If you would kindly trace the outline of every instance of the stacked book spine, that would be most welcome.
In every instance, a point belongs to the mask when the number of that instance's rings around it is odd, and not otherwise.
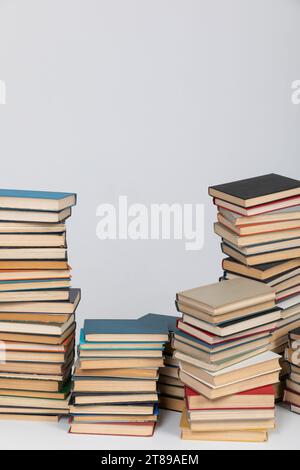
[[[288,362],[290,370],[286,381],[286,385],[284,395],[284,402],[288,405],[292,412],[300,414],[300,328],[290,331],[289,338],[289,344],[286,350],[285,355],[286,361]]]
[[[275,428],[275,392],[274,387],[279,381],[280,366],[278,354],[269,351],[271,335],[280,316],[280,310],[275,305],[275,294],[270,287],[256,281],[244,278],[191,289],[177,294],[176,303],[178,310],[184,315],[178,322],[178,328],[175,333],[173,346],[176,351],[175,356],[180,362],[180,379],[185,386],[185,408],[183,412],[181,426],[183,439],[208,440],[266,441],[269,431]]]
[[[168,340],[168,328],[165,320],[153,319],[151,315],[137,320],[86,320],[81,335],[81,340],[78,350],[79,356],[73,379],[74,383],[72,395],[70,432],[78,434],[98,434],[149,437],[153,435],[158,414],[158,394],[157,385],[159,368],[163,366],[163,353],[164,345]]]
[[[300,181],[274,174],[262,176],[211,187],[209,191],[218,210],[217,221],[214,226],[216,234],[222,238],[221,246],[223,253],[228,257],[223,260],[224,280],[245,277],[258,280],[271,287],[276,292],[276,304],[281,310],[281,318],[278,322],[276,330],[272,333],[271,350],[283,355],[287,345],[289,331],[300,326]],[[283,372],[281,379],[284,384],[285,377]],[[278,398],[282,395],[278,387]],[[283,369],[286,370],[286,364],[282,363]]]
[[[25,191],[0,190],[0,376],[0,419],[57,420],[60,416],[69,414],[69,400],[74,352],[75,323],[74,314],[80,298],[80,290],[70,289],[71,273],[67,260],[66,230],[65,221],[71,214],[71,207],[76,204],[75,194]]]

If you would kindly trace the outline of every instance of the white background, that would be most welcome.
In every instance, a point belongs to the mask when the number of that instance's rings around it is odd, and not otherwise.
[[[28,0],[0,0],[0,79],[6,81],[7,105],[0,105],[0,187],[72,191],[78,192],[78,204],[68,225],[68,238],[74,285],[82,287],[83,299],[77,315],[79,327],[85,318],[117,318],[136,317],[149,312],[174,313],[174,299],[176,291],[215,281],[221,273],[219,240],[211,228],[216,213],[206,192],[209,185],[271,172],[300,178],[300,107],[291,103],[291,83],[300,78],[300,3],[296,0]],[[119,195],[127,195],[130,203],[205,203],[205,248],[199,252],[186,252],[182,241],[99,241],[96,236],[96,208],[101,202],[117,203]],[[152,441],[67,436],[63,425],[22,423],[0,423],[0,444],[3,448],[24,446],[53,447],[188,447],[203,448],[201,443],[182,443],[178,437],[176,415],[170,414]],[[299,446],[299,417],[282,412],[277,433],[271,437],[270,445],[274,447]]]

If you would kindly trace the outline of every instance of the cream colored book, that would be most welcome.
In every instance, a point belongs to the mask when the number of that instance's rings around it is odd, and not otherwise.
[[[242,381],[250,378],[254,378],[267,373],[279,372],[281,368],[279,363],[281,356],[270,351],[269,351],[245,360],[220,371],[212,372],[206,371],[193,365],[181,362],[181,370],[193,376],[198,380],[213,388],[221,387]]]
[[[274,301],[275,306],[275,292],[268,286],[260,282],[253,280],[244,278],[240,278],[221,283],[217,283],[203,286],[181,292],[177,294],[177,301],[185,303],[211,315],[222,315],[234,311],[261,304],[270,301]]]
[[[215,223],[214,228],[216,234],[228,241],[239,247],[242,247],[271,242],[284,240],[295,239],[300,237],[300,229],[283,230],[275,232],[266,233],[253,235],[248,235],[240,236],[233,232],[229,229],[223,225],[219,223]]]

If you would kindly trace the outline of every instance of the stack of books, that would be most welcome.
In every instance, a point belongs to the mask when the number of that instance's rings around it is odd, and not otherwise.
[[[282,312],[281,319],[272,335],[271,350],[283,355],[287,344],[289,331],[300,326],[300,181],[275,174],[267,175],[215,186],[209,188],[209,193],[214,199],[214,204],[218,207],[217,222],[215,226],[215,233],[221,237],[222,241],[221,247],[224,254],[229,256],[223,260],[224,280],[245,277],[257,280],[275,289],[277,306],[281,308]]]
[[[184,316],[178,322],[178,329],[175,333],[174,340],[175,356],[180,362],[180,379],[186,387],[185,394],[187,409],[183,412],[182,427],[182,438],[221,440],[229,440],[228,432],[235,431],[235,438],[243,440],[266,440],[267,432],[275,427],[275,391],[272,386],[279,382],[279,355],[269,351],[271,336],[280,318],[281,310],[275,306],[275,294],[272,289],[264,284],[250,279],[240,278],[184,291],[177,294],[176,304],[178,309]],[[256,395],[256,400],[250,412],[247,408],[247,395]],[[245,405],[239,404],[241,392],[247,392],[242,395]],[[191,399],[193,393],[197,398]],[[252,436],[254,429],[257,433]],[[195,400],[197,404],[193,410]],[[211,433],[208,437],[207,430]]]
[[[70,288],[71,272],[67,262],[66,233],[65,221],[71,214],[71,208],[76,202],[76,194],[5,190],[0,190],[0,359],[0,419],[57,420],[59,416],[69,413],[68,397],[70,393],[71,371],[74,357],[75,311],[80,299],[80,290]]]
[[[168,331],[166,322],[151,319],[143,318],[138,320],[86,320],[81,335],[81,339],[79,347],[79,357],[73,378],[74,384],[70,410],[72,418],[70,429],[70,433],[119,435],[148,437],[153,435],[158,413],[158,395],[157,391],[158,373],[159,368],[163,366],[163,351],[164,345],[168,340]]]
[[[175,351],[172,345],[176,328],[177,322],[180,319],[176,316],[153,314],[147,314],[144,318],[148,319],[152,318],[156,321],[160,320],[167,323],[169,334],[169,341],[165,344],[164,351],[164,366],[159,369],[158,391],[159,393],[159,408],[173,411],[182,412],[184,404],[184,387],[179,378],[179,361],[174,356]]]
[[[300,329],[298,328],[289,333],[289,346],[286,350],[285,357],[288,362],[290,366],[290,370],[289,375],[286,382],[286,388],[284,394],[284,400],[289,406],[292,411],[300,415]]]

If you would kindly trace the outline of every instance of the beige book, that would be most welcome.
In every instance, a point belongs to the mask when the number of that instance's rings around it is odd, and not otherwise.
[[[234,383],[217,388],[213,388],[191,376],[182,371],[180,373],[180,378],[182,382],[194,390],[208,398],[212,400],[234,394],[268,385],[277,383],[279,380],[279,372],[271,373],[259,376],[246,380]]]
[[[20,304],[19,308],[22,308],[22,303],[25,302],[61,301],[67,301],[69,297],[69,288],[65,289],[51,289],[47,290],[39,289],[41,290],[18,291],[8,291],[0,292],[0,302],[3,303],[11,302],[13,303],[17,302]]]
[[[127,394],[112,394],[105,395],[101,394],[85,395],[74,396],[74,405],[85,405],[108,404],[134,403],[143,402],[145,403],[150,402],[154,402],[158,401],[158,395],[153,393],[154,394],[141,394],[137,393]]]
[[[58,399],[47,399],[35,398],[8,396],[0,396],[0,407],[10,406],[13,407],[17,407],[42,408],[53,408],[62,410],[69,411],[69,399],[62,400]]]
[[[232,243],[238,247],[242,247],[261,244],[271,242],[284,240],[295,239],[300,237],[300,229],[282,230],[280,231],[261,234],[240,236],[233,232],[229,229],[223,225],[219,223],[214,223],[214,230],[216,234]]]
[[[84,423],[75,423],[77,422],[71,424],[69,433],[80,434],[88,434],[105,435],[128,436],[152,437],[154,430],[155,424],[148,423],[139,425],[132,423],[128,424],[124,423]]]
[[[66,243],[65,233],[59,234],[4,234],[0,232],[0,244],[1,248],[6,247],[23,247],[21,248],[30,247],[64,247]]]
[[[77,415],[73,415],[72,418],[72,422],[83,423],[109,423],[107,422],[116,423],[142,423],[153,422],[151,423],[157,422],[157,415],[82,415],[84,416]]]
[[[261,354],[240,362],[220,371],[214,372],[208,372],[185,362],[181,362],[181,370],[190,375],[194,376],[197,380],[201,381],[211,387],[219,387],[245,380],[269,373],[279,372],[281,368],[279,363],[281,356],[272,352],[266,352]]]
[[[107,348],[108,349],[95,350],[80,350],[80,358],[86,362],[88,362],[88,359],[105,358],[116,358],[120,359],[124,358],[162,358],[163,354],[163,350],[137,350],[133,349],[133,350],[127,349],[129,350],[123,349],[119,350],[119,349],[115,350]]]
[[[75,372],[75,377],[102,377],[121,378],[150,379],[157,380],[158,376],[157,368],[142,369],[142,368],[127,369],[127,368],[108,369],[88,370],[84,370],[79,368],[77,362],[77,366]]]
[[[56,234],[66,232],[66,225],[63,223],[45,223],[23,222],[16,222],[12,221],[10,222],[0,222],[0,234],[14,234],[18,233],[23,234],[37,234],[52,233]],[[0,209],[0,220],[2,219],[1,215],[2,211]]]
[[[220,350],[215,352],[207,351],[209,352],[204,351],[198,347],[197,343],[191,344],[186,344],[190,341],[184,338],[183,341],[174,340],[174,345],[176,350],[186,355],[191,357],[191,362],[194,358],[209,364],[215,364],[217,365],[222,362],[226,363],[228,361],[232,360],[232,358],[246,354],[256,349],[267,348],[270,343],[270,336],[265,335],[261,338],[256,339],[249,344],[249,338],[242,344],[234,346],[228,344]]]
[[[266,224],[271,224],[275,222],[296,221],[300,219],[300,213],[299,206],[295,206],[285,210],[286,211],[277,211],[258,215],[254,216],[242,216],[229,210],[219,207],[219,213],[234,225],[238,227],[239,226],[255,225]]]
[[[220,213],[218,213],[217,218],[219,223],[238,235],[242,236],[266,233],[272,233],[276,231],[281,231],[285,230],[298,229],[300,228],[300,219],[287,221],[283,221],[270,223],[266,223],[242,225],[235,225]]]
[[[222,248],[223,253],[231,257],[236,259],[247,266],[256,266],[262,264],[275,262],[280,261],[284,261],[296,258],[296,257],[300,258],[300,248],[292,249],[284,249],[281,251],[272,252],[272,251],[258,255],[249,256],[245,256],[223,243]]]
[[[145,368],[149,367],[152,368],[159,367],[163,366],[163,359],[143,358],[106,358],[100,359],[80,359],[79,365],[81,369],[86,370],[104,369],[121,368]]]
[[[112,380],[75,380],[74,385],[74,391],[77,392],[111,392],[135,392],[139,389],[139,392],[156,392],[157,385],[157,381],[147,380]]]
[[[0,322],[0,331],[4,333],[6,332],[11,333],[27,333],[31,334],[60,335],[62,334],[72,326],[74,322],[74,315],[72,315],[65,324],[47,324],[12,322]]]
[[[105,415],[153,415],[153,405],[144,405],[142,404],[138,405],[125,405],[86,405],[82,406],[70,405],[70,413],[79,414],[86,415],[84,414]]]
[[[285,262],[271,266],[267,270],[263,271],[254,267],[245,266],[244,264],[239,263],[233,259],[229,258],[225,258],[223,261],[223,270],[228,271],[263,281],[267,281],[267,280],[284,273],[287,272],[298,269],[300,265],[300,259],[296,259]]]
[[[214,334],[221,337],[226,337],[230,335],[235,335],[239,333],[244,332],[250,331],[259,327],[265,327],[266,330],[276,328],[278,320],[280,320],[281,316],[281,312],[278,308],[277,310],[273,310],[259,316],[248,319],[246,316],[243,320],[236,323],[227,325],[225,324],[221,326],[208,323],[201,320],[197,318],[190,314],[183,314],[183,321],[195,327]]]
[[[270,300],[270,301],[249,307],[230,312],[225,314],[219,315],[211,315],[199,310],[193,306],[191,306],[187,303],[177,301],[176,305],[177,305],[178,310],[182,313],[194,316],[194,317],[204,321],[205,322],[213,324],[217,324],[232,320],[241,318],[245,318],[254,314],[258,313],[265,312],[274,308],[275,304],[274,300]],[[222,283],[225,284],[225,282]]]
[[[219,421],[223,422],[238,421],[266,420],[271,420],[275,419],[275,406],[271,409],[247,409],[239,410],[235,409],[223,410],[196,410],[188,412],[189,419],[193,422],[214,422]]]
[[[0,420],[4,420],[25,421],[33,421],[38,422],[36,421],[51,422],[59,422],[59,416],[51,415],[43,415],[21,414],[7,414],[1,413],[0,416]]]
[[[275,300],[275,294],[271,288],[257,281],[244,278],[236,279],[222,283],[217,283],[203,286],[181,292],[177,294],[177,301],[185,303],[211,315],[222,315],[237,310],[245,309],[251,307],[267,302]]]
[[[270,346],[268,345],[260,348],[256,348],[228,359],[228,360],[217,363],[209,363],[191,356],[183,353],[180,351],[176,351],[176,356],[181,362],[181,368],[183,363],[188,364],[198,369],[202,369],[205,371],[212,373],[216,372],[221,371],[248,359],[262,354],[270,350]]]
[[[0,248],[0,260],[65,260],[67,252],[66,248]]]

